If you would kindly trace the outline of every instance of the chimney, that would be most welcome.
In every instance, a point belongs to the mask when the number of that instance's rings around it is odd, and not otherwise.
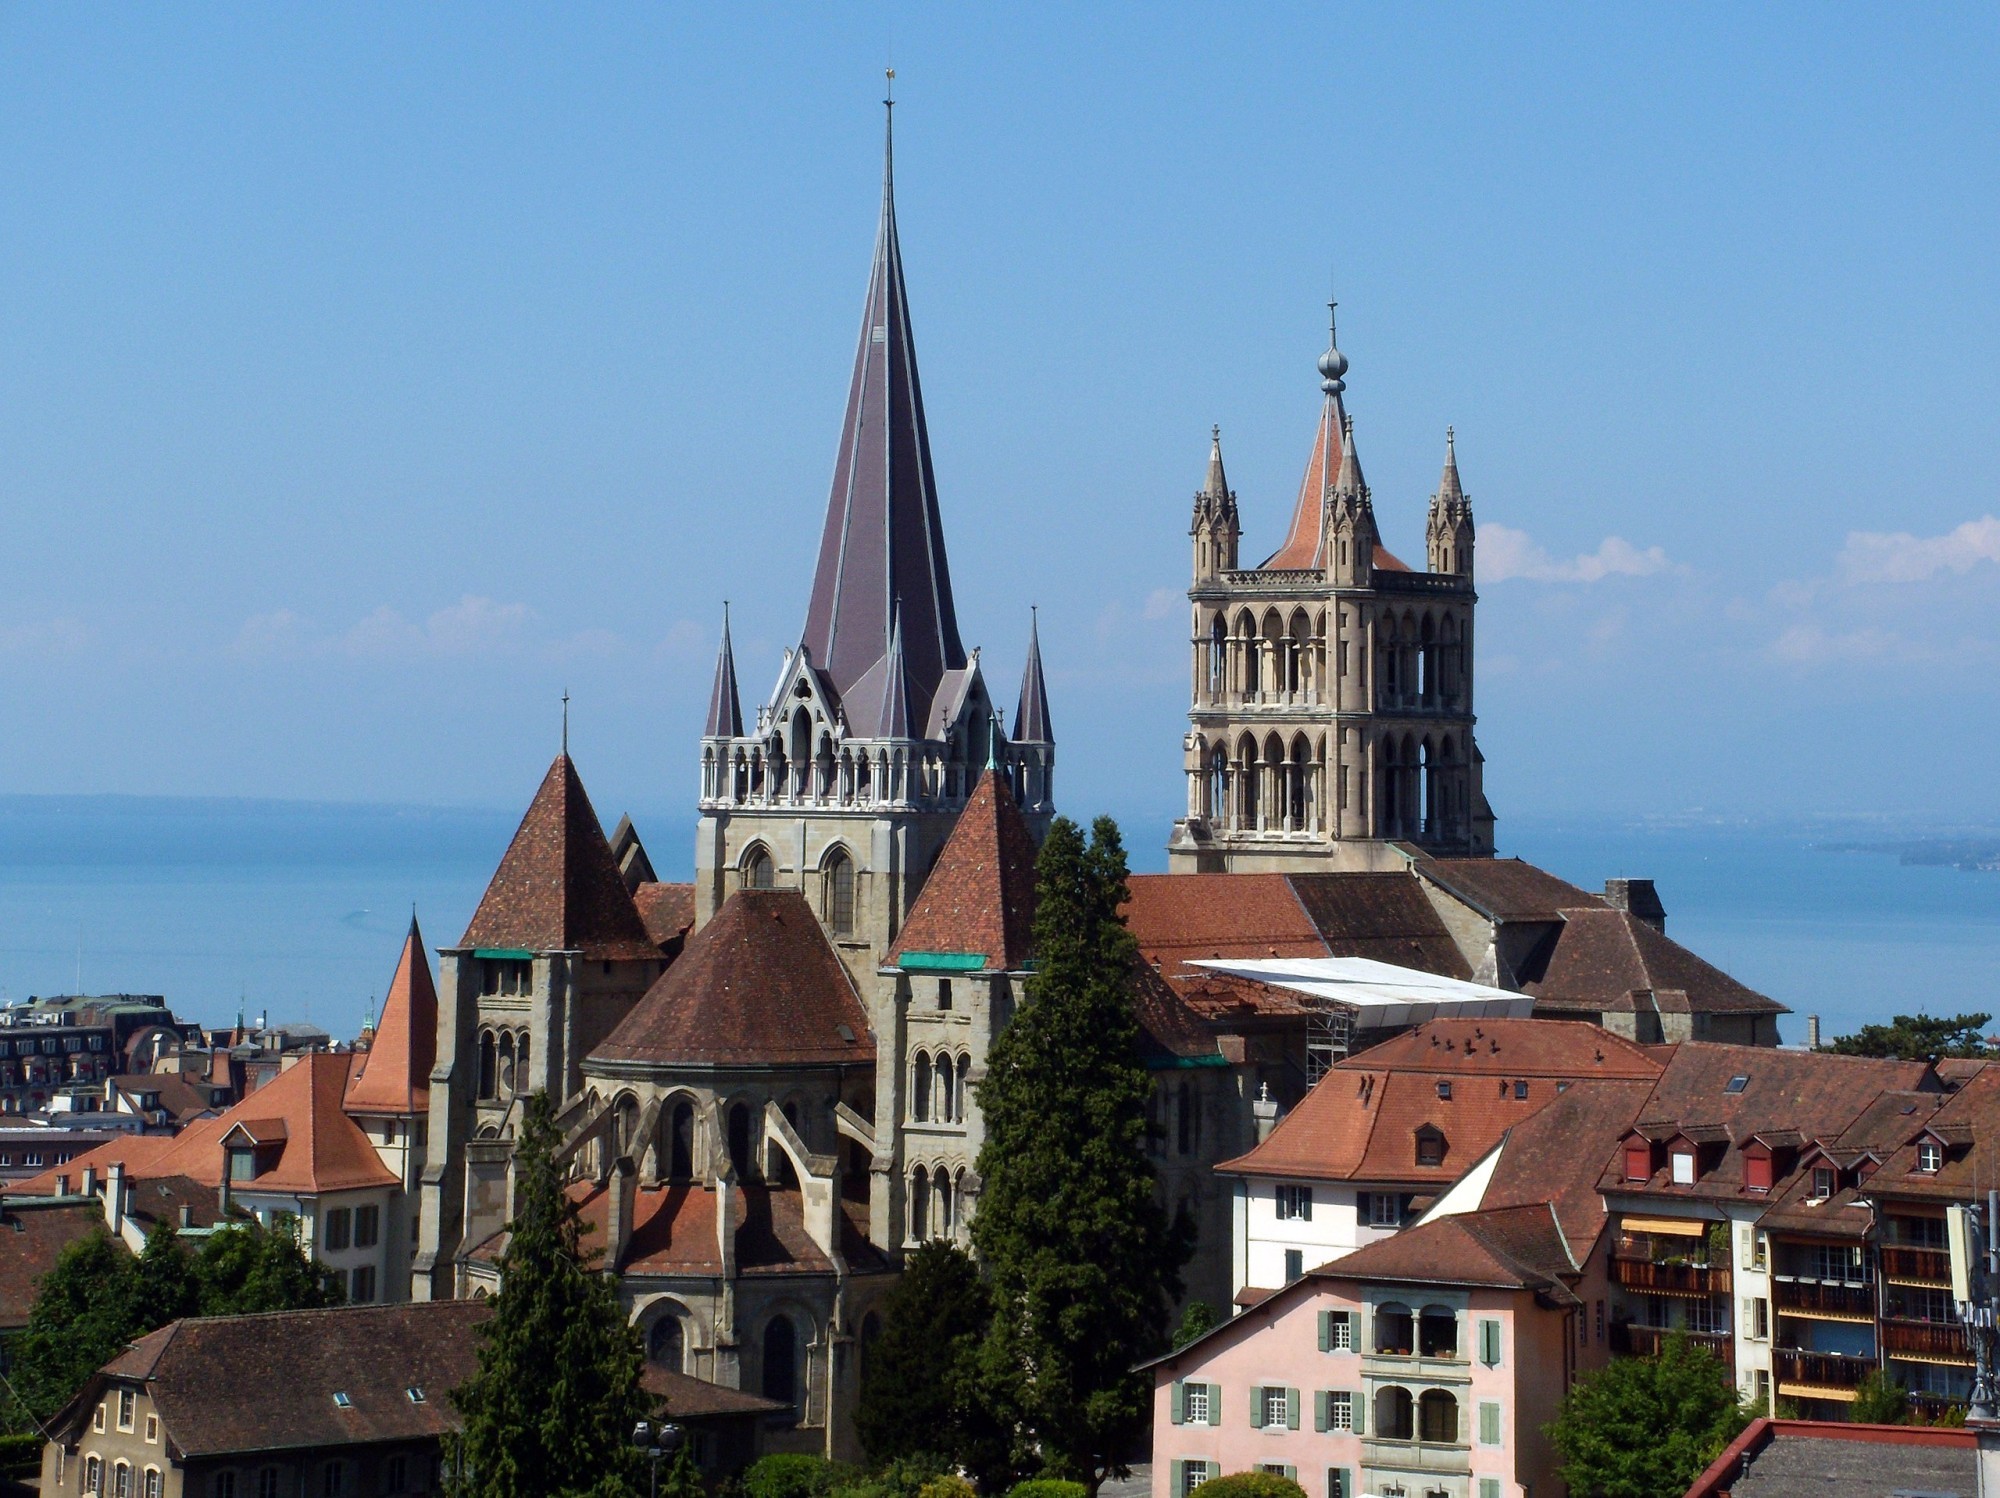
[[[67,1196],[71,1193],[69,1189],[70,1179],[66,1173],[59,1173],[56,1178],[58,1196]]]
[[[622,1264],[632,1231],[637,1173],[630,1157],[622,1156],[614,1162],[610,1175],[608,1213],[604,1269],[615,1273]]]
[[[1632,916],[1660,933],[1665,934],[1666,915],[1652,879],[1607,879],[1603,896],[1609,905]]]
[[[92,1166],[84,1166],[81,1175],[81,1192],[85,1195],[91,1195],[96,1194],[97,1186],[96,1169]]]
[[[1808,1050],[1817,1051],[1821,1045],[1820,1017],[1816,1014],[1809,1014],[1806,1018],[1806,1042]]]
[[[105,1196],[105,1206],[107,1225],[113,1234],[121,1232],[124,1220],[126,1204],[126,1168],[123,1161],[113,1160],[108,1166]]]
[[[1252,1108],[1258,1143],[1262,1145],[1268,1138],[1280,1116],[1280,1105],[1270,1097],[1268,1082],[1260,1084],[1258,1097],[1253,1101]]]

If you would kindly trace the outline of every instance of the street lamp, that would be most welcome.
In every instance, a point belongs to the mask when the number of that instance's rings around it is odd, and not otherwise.
[[[632,1442],[650,1462],[650,1498],[657,1498],[658,1465],[663,1457],[671,1457],[677,1452],[686,1436],[680,1425],[669,1423],[657,1423],[642,1419],[636,1424],[632,1436]]]

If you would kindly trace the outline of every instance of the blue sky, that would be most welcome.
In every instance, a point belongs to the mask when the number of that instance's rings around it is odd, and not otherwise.
[[[556,746],[559,695],[573,693],[573,747],[600,807],[686,810],[722,599],[732,599],[746,694],[763,693],[801,622],[878,205],[882,64],[896,62],[901,230],[962,627],[1012,700],[1031,601],[1040,604],[1068,810],[1117,810],[1150,845],[1180,800],[1188,504],[1217,421],[1253,553],[1274,547],[1308,452],[1329,275],[1338,287],[1351,410],[1388,545],[1415,555],[1450,422],[1480,527],[1478,711],[1504,850],[1508,816],[1867,813],[1939,821],[2000,816],[2000,523],[1994,476],[2000,25],[1991,7],[1099,8],[57,7],[0,8],[0,759],[8,788],[522,804]]]

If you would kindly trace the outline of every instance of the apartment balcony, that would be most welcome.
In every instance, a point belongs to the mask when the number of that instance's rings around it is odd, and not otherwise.
[[[1614,1257],[1612,1263],[1614,1281],[1625,1289],[1643,1292],[1691,1295],[1728,1295],[1732,1289],[1733,1277],[1730,1268],[1691,1263],[1679,1264],[1632,1258]]]
[[[1912,1414],[1931,1424],[1942,1423],[1947,1416],[1956,1415],[1962,1419],[1966,1406],[1966,1400],[1926,1391],[1910,1391],[1908,1398]]]
[[[1773,1276],[1774,1299],[1779,1314],[1793,1314],[1851,1321],[1874,1321],[1876,1316],[1876,1293],[1874,1284],[1790,1278],[1785,1276]]]
[[[1446,1475],[1470,1475],[1470,1448],[1468,1444],[1413,1440],[1407,1441],[1366,1437],[1362,1442],[1362,1462],[1366,1468]]]
[[[1470,1381],[1471,1365],[1467,1358],[1446,1354],[1414,1354],[1391,1351],[1363,1351],[1364,1372],[1397,1380],[1429,1384],[1462,1384]]]
[[[1806,1385],[1814,1388],[1853,1389],[1879,1367],[1876,1358],[1778,1348],[1773,1351],[1774,1371],[1782,1389],[1784,1385]]]
[[[1677,1334],[1675,1329],[1653,1327],[1630,1323],[1614,1323],[1611,1329],[1611,1348],[1616,1353],[1638,1356],[1653,1356],[1659,1353],[1669,1337]],[[1729,1334],[1680,1331],[1689,1342],[1710,1352],[1728,1366],[1733,1355],[1732,1338]]]
[[[1944,1359],[1971,1365],[1974,1360],[1961,1324],[1949,1322],[1930,1322],[1885,1318],[1880,1323],[1879,1343],[1884,1355],[1900,1355],[1924,1359]]]
[[[1942,1286],[1950,1284],[1950,1268],[1949,1255],[1945,1250],[1915,1246],[1883,1245],[1879,1249],[1882,1276],[1888,1279]]]

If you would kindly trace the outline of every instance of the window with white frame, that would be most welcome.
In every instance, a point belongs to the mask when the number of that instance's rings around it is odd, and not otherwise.
[[[1263,1414],[1263,1423],[1266,1428],[1276,1427],[1283,1428],[1289,1424],[1289,1405],[1287,1388],[1281,1386],[1266,1386],[1260,1390]]]
[[[150,1467],[145,1470],[142,1485],[142,1498],[162,1498],[162,1472],[157,1468]]]
[[[136,1392],[130,1389],[121,1389],[118,1393],[118,1409],[117,1424],[120,1431],[128,1431],[134,1428],[136,1405]]]
[[[1813,1168],[1810,1199],[1820,1202],[1829,1198],[1835,1193],[1837,1178],[1835,1170],[1829,1166],[1817,1166]]]
[[[149,1413],[146,1418],[145,1425],[145,1439],[148,1443],[157,1444],[159,1425],[157,1414]]]
[[[1370,1227],[1395,1227],[1400,1225],[1402,1213],[1400,1197],[1393,1193],[1363,1193],[1363,1212]]]
[[[1354,1392],[1346,1390],[1326,1391],[1326,1428],[1331,1431],[1350,1433],[1353,1429]]]
[[[1941,1146],[1934,1140],[1927,1139],[1919,1141],[1917,1148],[1917,1169],[1922,1173],[1933,1174],[1940,1170],[1943,1162],[1943,1152]]]
[[[1310,1221],[1312,1216],[1313,1194],[1311,1185],[1281,1184],[1276,1188],[1277,1218],[1282,1221]]]
[[[1198,1459],[1181,1462],[1181,1481],[1178,1498],[1187,1498],[1203,1483],[1213,1475],[1210,1463]]]
[[[1210,1416],[1210,1390],[1206,1383],[1188,1383],[1183,1386],[1183,1407],[1185,1424],[1207,1424]]]

